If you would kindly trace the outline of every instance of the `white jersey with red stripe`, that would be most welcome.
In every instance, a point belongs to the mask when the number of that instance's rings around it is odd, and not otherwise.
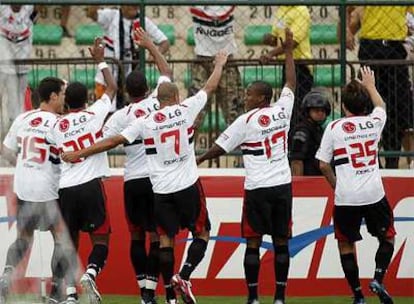
[[[197,116],[207,102],[207,95],[205,91],[201,90],[195,95],[186,99],[180,104],[165,107],[159,110],[152,112],[147,116],[136,120],[121,133],[131,144],[138,137],[143,138],[144,142],[145,151],[147,158],[149,171],[154,193],[164,194],[173,193],[184,189],[194,184],[199,177],[198,175],[193,142],[194,132],[193,125]]]
[[[235,6],[194,6],[189,9],[193,19],[193,28],[195,43],[195,51],[196,55],[207,56],[215,56],[220,50],[224,50],[229,54],[236,54],[237,48],[234,31],[234,12]]]
[[[58,198],[58,185],[60,173],[60,160],[57,148],[46,141],[46,135],[48,134],[58,118],[56,114],[50,112],[38,110],[34,110],[19,115],[14,121],[3,143],[9,149],[17,153],[17,160],[14,178],[14,191],[19,199],[27,201],[38,202],[44,202],[56,199]]]
[[[377,106],[369,116],[352,116],[332,121],[326,128],[321,143],[320,147],[316,154],[316,158],[324,162],[329,163],[334,160],[336,174],[335,205],[366,205],[375,203],[384,197],[385,194],[379,170],[378,159],[378,145],[386,120],[386,113],[384,109]]]
[[[294,101],[294,94],[288,87],[284,87],[281,93],[279,100],[273,105],[266,107],[254,109],[238,117],[216,140],[216,144],[228,152],[240,146],[242,151],[244,164],[246,170],[245,189],[249,190],[286,184],[291,183],[291,173],[289,165],[287,147],[290,122]]]
[[[48,139],[56,145],[61,152],[76,151],[90,146],[103,139],[103,127],[104,121],[111,108],[111,100],[109,96],[104,94],[101,99],[95,101],[93,105],[84,110],[73,112],[61,117],[56,123]],[[65,188],[83,184],[93,179],[110,175],[109,167],[107,157],[107,153],[103,152],[80,160],[74,163],[69,163],[63,162],[62,166],[62,170],[59,188]]]
[[[106,123],[104,127],[104,137],[107,138],[119,134],[135,120],[140,117],[146,116],[151,112],[159,109],[159,102],[157,98],[158,86],[164,82],[171,82],[170,78],[162,75],[158,80],[157,86],[151,94],[147,98],[131,104],[115,112]],[[136,138],[132,143],[124,144],[124,147],[126,155],[124,177],[125,182],[126,181],[134,179],[149,177],[149,171],[145,154],[145,151],[142,138]]]

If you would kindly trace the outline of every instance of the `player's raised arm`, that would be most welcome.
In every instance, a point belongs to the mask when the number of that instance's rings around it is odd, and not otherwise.
[[[115,80],[110,70],[108,64],[104,60],[104,43],[102,38],[99,37],[95,39],[94,44],[89,50],[92,57],[98,63],[98,67],[103,74],[106,85],[107,84],[105,92],[110,98],[112,101],[117,91],[117,85]]]
[[[285,57],[285,73],[286,81],[285,86],[289,88],[294,92],[295,92],[296,84],[296,78],[295,65],[293,57],[294,43],[293,34],[289,28],[285,28],[285,34],[286,38],[284,43]]]
[[[222,74],[223,69],[227,61],[228,55],[228,53],[223,50],[220,50],[215,57],[215,64],[214,69],[202,90],[206,92],[208,97],[212,96],[211,95],[216,89],[220,81]]]
[[[377,90],[375,84],[375,76],[374,71],[371,70],[369,66],[365,66],[360,69],[362,81],[361,82],[368,92],[374,107],[378,107],[385,108],[385,104],[382,97],[381,96]]]
[[[165,58],[157,47],[145,31],[145,30],[140,27],[140,28],[134,30],[134,43],[141,47],[146,48],[154,58],[154,60],[159,70],[161,75],[168,76],[166,77],[172,78],[172,71],[167,62]]]

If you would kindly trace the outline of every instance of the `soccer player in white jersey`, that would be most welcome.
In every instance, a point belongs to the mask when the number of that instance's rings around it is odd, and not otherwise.
[[[159,240],[156,230],[154,215],[154,195],[149,177],[149,171],[145,154],[145,150],[142,139],[138,138],[130,144],[124,144],[126,156],[124,178],[124,202],[129,231],[131,236],[130,251],[130,257],[141,292],[142,304],[148,304],[155,303],[155,292],[159,275]],[[147,81],[144,74],[137,70],[130,73],[126,79],[126,90],[131,100],[130,104],[112,115],[104,127],[104,137],[109,137],[119,134],[132,122],[138,118],[147,115],[151,112],[160,108],[157,96],[158,87],[162,82],[171,82],[172,72],[165,59],[146,33],[141,29],[135,32],[136,44],[149,50],[157,65],[161,75],[154,91],[149,95]],[[146,232],[149,232],[150,246],[149,252],[146,251]]]
[[[20,114],[13,123],[5,139],[3,144],[9,155],[17,156],[14,178],[14,191],[17,197],[17,210],[16,214],[17,226],[17,239],[8,249],[5,268],[0,281],[0,303],[5,303],[13,271],[24,257],[32,242],[34,230],[39,229],[43,231],[51,230],[55,243],[52,261],[52,273],[54,274],[50,303],[56,303],[60,300],[57,287],[65,274],[58,270],[62,249],[63,242],[69,240],[65,236],[57,201],[58,197],[58,184],[60,172],[60,161],[58,149],[46,141],[46,135],[58,118],[58,114],[63,112],[65,89],[65,84],[60,78],[48,77],[41,81],[37,90],[41,99],[39,109]]]
[[[242,150],[244,163],[246,169],[245,194],[242,218],[242,236],[246,238],[247,244],[244,259],[245,276],[248,289],[248,304],[259,303],[258,296],[258,279],[260,264],[259,250],[264,233],[271,235],[275,254],[274,261],[276,280],[275,304],[285,304],[285,290],[289,267],[289,257],[288,240],[291,235],[291,214],[292,204],[291,173],[289,165],[287,150],[288,135],[292,110],[294,103],[294,92],[296,84],[295,67],[292,54],[293,46],[293,35],[288,28],[286,34],[285,50],[286,82],[279,99],[274,105],[270,105],[273,94],[271,86],[267,83],[262,81],[256,81],[250,84],[246,92],[245,105],[247,112],[236,119],[218,138],[212,148],[198,159],[198,163],[227,153],[240,146]]]
[[[97,289],[95,282],[96,277],[103,267],[107,258],[110,229],[109,219],[106,208],[106,198],[102,178],[109,175],[109,167],[106,153],[101,153],[71,164],[63,163],[59,187],[60,208],[64,219],[75,247],[78,248],[79,238],[79,231],[89,232],[93,247],[88,259],[88,263],[86,271],[81,278],[80,283],[87,293],[91,304],[101,303],[101,297]],[[102,130],[104,122],[111,108],[111,101],[116,93],[117,86],[107,65],[104,61],[104,46],[101,38],[96,38],[94,46],[90,50],[92,57],[99,63],[98,67],[102,72],[108,85],[104,95],[91,106],[86,108],[88,95],[86,86],[78,82],[70,83],[66,90],[65,102],[69,109],[69,113],[58,120],[52,130],[48,139],[55,144],[62,152],[78,150],[102,139]],[[73,251],[70,270],[67,275],[67,303],[78,303],[75,284],[77,256]]]
[[[63,160],[72,162],[84,157],[109,149],[126,142],[133,143],[138,137],[143,140],[148,163],[148,167],[155,198],[155,217],[157,225],[157,231],[160,237],[160,270],[166,285],[170,281],[172,286],[167,286],[167,303],[176,303],[174,289],[181,293],[184,303],[197,303],[191,291],[190,275],[202,259],[204,255],[209,237],[210,226],[204,193],[199,179],[195,157],[193,140],[194,132],[193,125],[196,118],[205,105],[209,96],[214,92],[219,82],[223,68],[227,60],[227,53],[219,52],[215,59],[215,68],[203,89],[193,96],[180,103],[178,89],[175,84],[167,82],[160,84],[157,96],[160,103],[160,109],[146,116],[136,120],[119,135],[107,139],[81,151],[63,154]],[[179,274],[174,275],[174,238],[181,228],[187,228],[192,232],[194,239],[188,250],[186,261]]]
[[[355,254],[355,242],[361,240],[360,228],[362,219],[364,219],[369,233],[378,239],[379,245],[375,258],[376,265],[374,279],[369,285],[370,289],[379,296],[381,303],[387,304],[394,303],[382,283],[394,251],[394,241],[395,231],[393,223],[393,214],[385,195],[378,164],[378,145],[386,120],[385,105],[375,86],[375,79],[374,72],[368,67],[363,67],[361,71],[362,81],[353,80],[344,87],[341,94],[342,106],[346,117],[332,122],[326,128],[316,157],[320,162],[321,171],[335,191],[335,203],[333,219],[334,220],[335,236],[338,242],[341,263],[345,276],[354,295],[354,304],[366,304],[360,286],[358,266]],[[375,108],[369,115],[365,114],[370,102]],[[332,160],[335,167],[336,177],[330,164]]]

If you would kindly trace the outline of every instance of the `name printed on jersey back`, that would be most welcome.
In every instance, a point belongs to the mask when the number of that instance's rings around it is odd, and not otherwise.
[[[161,112],[156,113],[153,117],[155,122],[163,125],[157,125],[156,124],[152,131],[155,131],[167,129],[171,129],[175,127],[179,127],[185,125],[187,121],[185,120],[187,119],[183,119],[176,121],[171,122],[167,121],[173,119],[179,119],[182,115],[182,111],[179,109],[177,109],[172,112],[169,112],[165,114]],[[165,122],[167,123],[165,124],[161,124]]]
[[[62,119],[59,123],[59,128],[60,132],[64,133],[64,137],[65,139],[71,137],[79,135],[84,133],[85,129],[84,125],[87,121],[88,120],[86,115],[81,115],[80,117],[76,117],[71,119],[70,120],[66,118]]]

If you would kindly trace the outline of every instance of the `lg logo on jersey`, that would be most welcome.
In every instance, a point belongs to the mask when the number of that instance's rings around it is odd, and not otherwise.
[[[139,118],[140,117],[144,116],[146,114],[144,110],[140,109],[137,109],[134,113],[135,117]]]
[[[344,132],[349,133],[353,133],[355,132],[357,127],[356,126],[354,123],[350,122],[346,122],[342,124],[342,128]],[[359,129],[363,130],[370,129],[374,128],[374,124],[370,121],[366,121],[365,123],[359,123],[358,125]]]
[[[154,116],[154,120],[156,123],[160,123],[164,122],[167,118],[168,116],[168,119],[172,119],[176,117],[178,117],[182,115],[182,112],[178,109],[176,109],[173,113],[171,112],[167,113],[167,116],[162,113],[156,113]]]
[[[269,125],[272,119],[274,121],[282,120],[287,118],[284,112],[280,112],[276,114],[272,114],[270,118],[268,115],[260,115],[258,119],[258,122],[260,126],[265,127],[269,126]]]
[[[266,115],[261,115],[260,117],[259,115],[258,121],[259,125],[263,127],[267,127],[270,123],[270,117]]]
[[[62,133],[67,132],[70,126],[70,123],[68,119],[64,119],[59,122],[59,129]],[[73,119],[72,122],[73,126],[78,126],[87,121],[87,117],[84,115],[83,115],[78,118],[80,119]]]
[[[34,119],[31,121],[30,120],[30,124],[32,127],[36,127],[39,126],[42,122],[42,118],[40,117],[38,117]]]
[[[66,132],[69,128],[70,124],[68,119],[64,119],[59,122],[59,130],[62,132]]]

